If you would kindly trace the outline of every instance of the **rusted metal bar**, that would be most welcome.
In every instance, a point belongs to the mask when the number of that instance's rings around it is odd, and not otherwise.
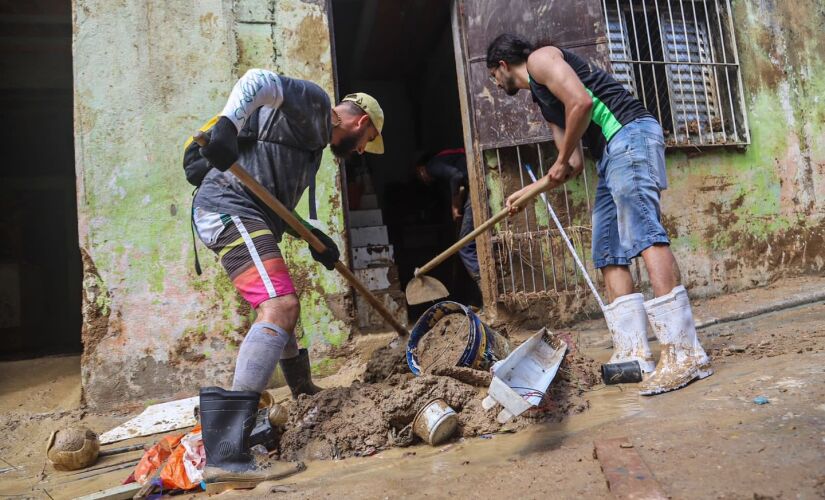
[[[676,64],[671,64],[671,73],[675,67],[678,77],[678,82],[680,93],[684,87],[681,65],[678,64],[679,60],[678,46],[676,42],[675,22],[673,16],[671,1],[667,0],[668,14],[670,21],[671,40],[674,45],[674,50],[676,57]],[[685,141],[690,143],[690,133],[686,113],[682,113],[684,123],[685,135]],[[672,113],[676,103],[676,114],[679,114],[679,109],[675,97],[677,97],[673,91],[671,85],[671,103]],[[670,60],[670,48],[668,45],[667,52],[662,55]],[[667,40],[666,33],[663,40]],[[680,101],[683,103],[683,98],[680,97]],[[666,32],[666,27],[662,32]],[[671,42],[667,42],[669,46]],[[684,104],[681,105],[684,109]]]
[[[645,26],[645,32],[647,37],[648,51],[652,59],[653,50],[652,39],[650,35],[650,31],[647,11],[646,0],[642,0],[642,9]],[[655,69],[652,70],[654,86],[654,94],[656,101],[657,116],[660,123],[664,122],[663,121],[660,102],[658,81]],[[645,102],[646,106],[649,103]]]
[[[520,146],[516,146],[516,151],[520,181],[522,189],[525,185],[523,173],[523,166],[520,149]],[[525,227],[528,233],[530,232],[529,211],[533,205],[532,203],[523,208],[525,223]],[[528,240],[529,248],[530,263],[532,268],[533,257],[532,239]],[[531,274],[533,290],[536,291],[535,269],[531,269]],[[523,258],[519,260],[523,262]]]
[[[505,242],[504,244],[507,248],[508,256],[508,260],[510,272],[511,283],[513,291],[516,290],[514,273],[513,270],[513,261],[512,250],[509,245]],[[503,166],[501,161],[500,150],[499,148],[496,148],[496,154],[500,172],[503,172]],[[508,219],[504,220],[505,225],[505,229],[508,233],[512,233],[511,232]],[[502,175],[502,184],[503,182],[503,173]]]
[[[679,5],[681,16],[682,29],[684,38],[684,42],[685,54],[689,65],[690,80],[690,84],[694,107],[693,110],[697,126],[697,132],[700,144],[702,141],[702,127],[701,118],[699,114],[699,107],[696,92],[695,78],[692,65],[692,60],[690,46],[690,40],[687,29],[688,22],[685,16],[684,4],[683,0],[679,0]],[[674,42],[677,48],[678,44],[674,38]],[[679,58],[677,52],[677,58],[681,63],[681,58]],[[687,133],[690,133],[688,129]]]
[[[629,12],[631,21],[633,28],[633,37],[637,56],[640,54],[638,38],[638,32],[634,13],[633,0],[628,0],[629,4]],[[647,101],[645,83],[644,78],[644,74],[640,64],[639,70],[641,93],[641,100],[647,108]],[[619,13],[621,19],[621,10]]]
[[[667,51],[666,42],[666,37],[662,28],[662,16],[659,9],[659,4],[658,0],[653,2],[655,8],[656,16],[656,21],[659,32],[659,38],[662,51],[662,56],[663,62],[666,58]],[[677,119],[673,107],[673,103],[671,97],[673,94],[673,90],[671,82],[671,78],[666,78],[665,83],[668,90],[668,95],[670,110],[672,130],[674,137],[677,137],[676,130],[677,132]]]
[[[726,67],[725,78],[729,104],[734,135],[738,142],[739,138],[738,129],[736,121],[736,117],[733,106],[733,97],[731,89],[730,74]],[[724,63],[728,62],[726,46],[726,39],[723,29],[722,31],[721,12],[718,0],[714,0],[714,4],[716,12],[717,24],[720,37],[720,46]],[[731,38],[734,38],[731,31]]]
[[[566,264],[566,260],[563,248],[559,248],[559,253],[561,260],[561,275],[564,282],[564,290],[568,289],[567,271]],[[540,174],[542,178],[545,174],[542,164],[540,164]],[[548,208],[547,210],[548,221],[552,218]],[[551,236],[549,240],[552,249],[553,240]],[[558,287],[555,288],[558,290]]]
[[[726,123],[724,110],[721,101],[721,94],[719,88],[719,79],[715,46],[710,19],[707,2],[702,2],[705,18],[705,24],[708,36],[708,43],[713,64],[710,66],[712,66],[717,103],[716,104],[720,117],[723,141],[727,142],[728,135],[726,128],[727,127]]]
[[[710,139],[710,143],[714,142],[713,122],[712,109],[708,93],[708,74],[706,65],[702,65],[700,69],[702,81],[702,89],[704,93],[705,101],[705,110],[708,126],[708,132]],[[706,43],[703,30],[699,23],[696,12],[695,2],[690,2],[693,15],[694,31],[695,31],[697,46],[697,53],[700,63],[704,63],[703,50]],[[697,121],[700,119],[697,115]]]
[[[556,269],[555,254],[553,250],[553,246],[552,239],[548,238],[548,244],[550,253],[553,284],[554,291],[558,289],[556,273]],[[542,177],[544,176],[543,162],[542,157],[540,145],[537,145],[539,163],[539,167]],[[549,211],[548,216],[549,218]]]
[[[529,232],[525,232],[509,233],[505,236],[500,234],[492,236],[492,241],[495,243],[503,243],[509,240],[517,241],[518,240],[526,241],[537,238],[550,238],[560,236],[559,230],[549,227],[545,229],[541,229]],[[577,225],[568,229],[575,231],[589,231],[592,229],[588,226],[584,226]]]
[[[739,96],[739,107],[742,115],[745,138],[745,142],[750,143],[750,137],[747,113],[744,106],[744,93],[743,84],[739,62],[738,49],[736,38],[734,35],[733,12],[731,5],[730,0],[726,0],[729,31],[729,35],[731,40],[734,62],[736,66],[736,76],[738,84]],[[736,124],[736,116],[734,115],[731,120]],[[737,141],[739,139],[737,134]]]

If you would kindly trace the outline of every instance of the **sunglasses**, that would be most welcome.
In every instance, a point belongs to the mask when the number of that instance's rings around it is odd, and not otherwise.
[[[497,86],[498,82],[495,75],[498,69],[498,67],[492,69],[488,75],[488,77],[491,83],[495,86]]]

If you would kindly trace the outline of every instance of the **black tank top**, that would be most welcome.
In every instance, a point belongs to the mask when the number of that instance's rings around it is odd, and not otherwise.
[[[584,59],[565,49],[560,49],[565,60],[574,70],[584,85],[593,102],[591,122],[582,137],[582,142],[596,160],[601,158],[605,144],[624,126],[638,118],[651,115],[639,100],[635,98],[611,76],[603,70],[593,67]],[[565,111],[563,103],[545,86],[530,78],[530,88],[534,102],[538,104],[545,119],[563,128],[565,127]]]

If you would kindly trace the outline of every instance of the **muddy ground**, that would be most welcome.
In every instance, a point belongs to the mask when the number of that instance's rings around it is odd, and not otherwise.
[[[825,498],[825,303],[820,302],[741,321],[708,327],[699,333],[714,359],[715,375],[679,391],[651,398],[638,397],[633,386],[594,386],[579,393],[586,403],[570,400],[573,410],[566,417],[527,424],[516,434],[492,433],[458,439],[444,446],[416,445],[379,451],[373,456],[317,461],[308,456],[308,470],[279,484],[262,484],[252,495],[276,495],[286,498],[315,498],[326,496],[357,498],[472,496],[518,498],[545,496],[601,498],[609,495],[602,472],[592,454],[594,439],[627,436],[671,498]],[[77,474],[55,472],[44,462],[45,440],[53,427],[79,422],[98,430],[110,429],[151,402],[143,402],[114,414],[96,414],[80,409],[77,358],[47,358],[40,360],[0,364],[0,460],[0,467],[20,467],[0,474],[0,494],[20,498],[68,498],[120,483],[131,470],[122,464],[139,457],[139,452],[100,460],[97,472]],[[372,336],[348,347],[350,360],[336,376],[318,382],[324,386],[348,385],[354,379],[363,379],[369,355],[389,339]],[[610,356],[598,320],[585,323],[568,334],[588,356],[602,362]],[[793,283],[773,285],[768,298],[782,299],[796,293]],[[696,306],[696,317],[719,316],[713,301],[704,301]],[[752,295],[737,295],[735,307],[763,302],[764,289]],[[412,398],[427,391],[428,382],[418,381],[406,391]],[[413,384],[390,368],[390,383]],[[560,391],[566,382],[564,369],[554,384]],[[326,452],[325,444],[295,449]],[[755,396],[767,396],[769,404],[755,405]],[[524,338],[531,332],[512,332],[513,336]],[[342,394],[334,389],[328,397]],[[562,401],[557,393],[551,401]]]
[[[570,334],[559,334],[570,346],[559,370],[559,376],[541,405],[502,427],[494,418],[500,407],[485,411],[480,405],[490,381],[489,372],[454,366],[466,344],[466,316],[450,314],[439,321],[419,345],[418,351],[426,361],[421,364],[425,374],[417,377],[410,373],[403,348],[381,348],[372,353],[362,380],[345,387],[331,388],[313,396],[303,396],[296,401],[283,403],[289,408],[289,420],[280,443],[280,457],[287,460],[320,460],[372,455],[386,449],[413,444],[421,439],[411,435],[411,426],[418,411],[435,398],[443,399],[458,415],[457,437],[470,438],[485,434],[522,429],[534,422],[560,421],[569,414],[585,411],[589,406],[586,392],[599,383],[598,364],[579,350]],[[444,360],[444,352],[451,354],[450,363]]]
[[[670,498],[770,499],[789,498],[825,498],[825,303],[821,302],[738,322],[710,327],[702,331],[703,342],[714,357],[715,375],[673,393],[647,398],[638,396],[631,385],[595,387],[589,394],[590,409],[555,423],[541,423],[513,435],[494,435],[489,439],[467,439],[439,448],[422,446],[386,452],[369,458],[324,462],[280,485],[260,485],[255,494],[278,493],[278,498],[403,498],[480,496],[484,498],[606,498],[610,496],[598,462],[593,456],[593,442],[599,439],[627,437]],[[752,401],[758,396],[766,396],[770,403],[759,406]],[[594,351],[601,360],[609,359],[609,349]]]

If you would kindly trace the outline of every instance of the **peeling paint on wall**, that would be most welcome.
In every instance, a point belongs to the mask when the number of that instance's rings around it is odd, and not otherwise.
[[[250,67],[261,67],[316,82],[333,95],[333,73],[325,3],[290,0],[204,0],[184,4],[145,0],[127,0],[116,5],[102,0],[74,0],[75,130],[80,239],[86,265],[83,382],[85,399],[93,406],[106,406],[128,399],[161,398],[180,393],[193,394],[204,381],[224,386],[230,382],[236,351],[255,314],[235,291],[213,254],[198,243],[205,273],[195,276],[189,225],[192,188],[185,181],[179,164],[186,136],[221,109],[235,80]],[[298,333],[301,344],[313,350],[315,363],[325,367],[322,355],[328,345],[339,345],[350,336],[352,305],[348,287],[337,274],[326,271],[313,261],[305,243],[286,236],[281,245],[301,294],[302,314]],[[328,152],[323,158],[315,190],[317,221],[312,221],[346,249],[337,165]],[[297,210],[308,218],[310,202],[305,195]]]
[[[734,3],[734,14],[752,142],[745,152],[722,149],[697,154],[673,153],[668,155],[668,170],[671,187],[662,199],[668,227],[674,234],[673,245],[681,264],[685,280],[697,294],[715,294],[763,284],[784,275],[822,272],[825,268],[825,151],[823,147],[825,103],[821,97],[825,88],[825,63],[822,59],[823,40],[820,32],[825,22],[825,6],[812,0],[790,3],[764,0],[757,2],[739,1]]]
[[[187,130],[194,130],[218,105],[219,97],[231,83],[230,63],[224,2],[211,0],[185,5],[138,1],[115,3],[93,0],[74,1],[75,144],[78,188],[79,236],[86,266],[83,377],[84,399],[93,406],[109,405],[127,398],[161,397],[183,390],[193,391],[199,379],[214,379],[216,383],[225,382],[231,358],[218,356],[215,362],[184,374],[170,368],[168,350],[188,330],[202,324],[211,337],[239,322],[239,318],[205,317],[200,307],[205,298],[195,287],[189,228],[190,189],[180,170],[181,147]],[[105,308],[94,311],[89,296],[93,289],[105,290]],[[226,345],[219,341],[214,348],[222,353]]]
[[[314,2],[200,0],[194,4],[131,0],[116,5],[99,0],[74,1],[75,131],[80,237],[86,265],[83,383],[86,400],[93,406],[111,405],[125,399],[160,398],[180,392],[194,393],[204,380],[225,385],[230,381],[236,350],[254,315],[236,293],[212,254],[200,247],[205,273],[198,278],[193,272],[189,216],[192,188],[185,181],[180,168],[181,147],[188,134],[221,108],[235,79],[249,66],[265,67],[317,82],[332,93],[332,67],[324,7]],[[303,281],[302,344],[321,352],[324,345],[339,344],[349,336],[349,291],[339,277],[316,266],[303,242],[284,241],[284,250],[298,281]],[[328,154],[323,161],[316,191],[318,225],[331,233],[343,247],[343,216],[341,212],[336,165]],[[298,210],[307,216],[308,202],[303,199]],[[242,20],[273,21],[269,24],[243,24]]]
[[[330,37],[325,4],[298,0],[282,0],[271,3],[247,0],[236,2],[236,11],[240,12],[236,38],[239,47],[256,47],[239,53],[236,68],[239,76],[250,67],[263,67],[282,74],[313,81],[326,90],[332,101],[334,95]],[[347,285],[338,274],[324,269],[313,260],[305,242],[286,236],[280,244],[301,300],[301,317],[297,334],[302,345],[313,350],[313,364],[323,365],[323,353],[327,345],[338,346],[350,336],[352,321],[352,302]],[[295,208],[299,214],[317,227],[329,234],[343,251],[348,247],[344,241],[345,227],[340,195],[341,190],[338,166],[327,149],[316,177],[315,196],[316,220],[310,219],[308,190]]]

